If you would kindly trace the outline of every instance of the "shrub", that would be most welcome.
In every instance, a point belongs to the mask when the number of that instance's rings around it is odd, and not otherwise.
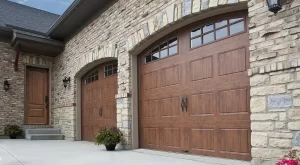
[[[22,130],[21,127],[20,127],[17,125],[6,125],[4,130],[4,134],[8,136],[13,136],[15,137],[22,134]]]
[[[299,165],[300,160],[300,156],[298,151],[296,150],[292,150],[290,151],[285,155],[283,159],[276,163],[276,165]]]
[[[105,128],[101,129],[97,135],[95,137],[95,144],[100,145],[109,145],[118,144],[121,140],[121,138],[123,135],[119,129],[115,127],[110,127],[112,128]]]

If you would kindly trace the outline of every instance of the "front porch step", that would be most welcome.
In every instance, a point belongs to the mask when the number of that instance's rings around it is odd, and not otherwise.
[[[28,140],[64,140],[64,135],[61,134],[61,129],[45,128],[40,128],[36,129],[26,129],[25,132],[25,138]]]
[[[42,128],[44,129],[38,128],[40,129],[27,129],[25,130],[25,134],[61,134],[61,129],[47,128]]]
[[[29,140],[64,140],[64,135],[58,134],[31,134],[26,137],[29,137],[25,139]]]

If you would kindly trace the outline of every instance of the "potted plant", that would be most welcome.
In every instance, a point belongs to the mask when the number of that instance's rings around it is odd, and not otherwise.
[[[20,127],[17,125],[6,125],[4,130],[4,134],[10,137],[10,139],[16,139],[17,136],[22,134],[22,130],[21,127]]]
[[[107,151],[114,151],[117,144],[120,142],[123,135],[119,129],[115,127],[110,127],[112,128],[105,128],[101,129],[97,135],[95,137],[95,144],[98,145],[105,145]]]
[[[283,159],[281,159],[278,163],[277,161],[276,165],[299,165],[300,161],[300,153],[296,150],[292,150],[290,151],[285,155]]]

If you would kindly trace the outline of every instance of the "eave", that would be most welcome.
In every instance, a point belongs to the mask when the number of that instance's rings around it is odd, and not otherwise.
[[[12,29],[0,26],[0,42],[8,42],[10,41],[12,37],[13,31]]]
[[[56,40],[65,41],[72,37],[72,36],[78,32],[96,17],[105,11],[109,7],[117,1],[118,0],[75,0],[73,3],[67,10],[55,23],[50,29],[46,36],[48,36]]]
[[[65,44],[63,42],[57,41],[51,39],[28,35],[29,34],[25,34],[18,32],[13,32],[13,36],[11,42],[11,46],[15,49],[20,48],[21,51],[27,53],[31,53],[43,55],[47,56],[54,57],[60,54],[64,49]]]

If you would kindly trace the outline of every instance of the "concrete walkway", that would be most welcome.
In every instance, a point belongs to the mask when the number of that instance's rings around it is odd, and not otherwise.
[[[54,141],[38,141],[16,140],[0,140],[0,165],[250,165],[250,162],[244,162],[224,159],[220,159],[188,155],[179,154],[146,150],[141,149],[130,151],[123,151],[107,152],[102,146],[96,146],[92,143],[86,142]]]

